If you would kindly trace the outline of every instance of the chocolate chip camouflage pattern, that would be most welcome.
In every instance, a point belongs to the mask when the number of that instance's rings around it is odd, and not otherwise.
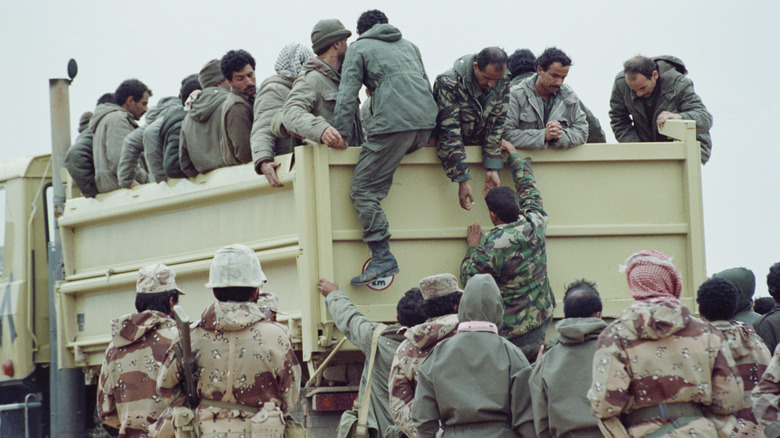
[[[155,311],[145,311],[124,316],[112,322],[112,339],[108,347],[102,366],[98,384],[97,407],[99,417],[102,422],[119,430],[119,437],[137,437],[146,436],[151,426],[167,406],[156,392],[155,386],[165,355],[178,336],[174,321],[162,313]]]
[[[775,438],[780,437],[780,349],[776,349],[765,371],[758,384],[753,390],[751,396],[754,416],[763,427],[768,438]]]
[[[657,417],[625,427],[621,421],[621,415],[660,404],[691,403],[699,406],[705,414],[663,436],[727,437],[735,427],[736,420],[732,414],[740,410],[743,404],[743,386],[723,334],[710,324],[692,316],[685,306],[668,302],[651,303],[638,301],[628,308],[600,334],[593,362],[593,382],[588,394],[593,415],[599,419],[599,425],[605,437],[642,437],[655,431],[669,421]]]
[[[507,338],[517,337],[539,327],[552,317],[555,305],[555,301],[548,281],[545,236],[548,218],[543,206],[541,195],[535,184],[530,159],[523,159],[517,152],[508,157],[519,198],[521,214],[518,221],[497,226],[483,236],[479,245],[469,247],[461,266],[460,282],[465,285],[475,274],[486,273],[491,274],[500,288],[504,307],[504,316],[498,333]]]
[[[432,318],[424,323],[410,328],[403,328],[398,331],[407,338],[399,346],[394,356],[390,371],[388,386],[390,391],[390,407],[394,422],[408,438],[416,438],[417,434],[412,422],[411,411],[417,383],[416,374],[425,359],[432,350],[440,341],[455,335],[459,319],[455,313],[435,318]]]

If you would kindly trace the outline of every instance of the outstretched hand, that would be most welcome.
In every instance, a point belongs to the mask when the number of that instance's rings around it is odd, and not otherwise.
[[[474,204],[474,201],[470,185],[467,180],[459,183],[459,187],[458,194],[460,205],[464,210],[470,210],[472,205]]]
[[[337,283],[328,281],[324,278],[320,278],[317,284],[317,288],[320,294],[326,297],[332,292],[340,288]]]

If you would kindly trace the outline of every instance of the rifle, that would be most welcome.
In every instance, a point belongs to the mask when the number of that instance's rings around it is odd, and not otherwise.
[[[199,402],[197,394],[197,378],[196,373],[197,367],[191,350],[190,331],[190,321],[188,316],[184,310],[179,304],[173,307],[173,314],[179,333],[179,342],[174,347],[181,362],[184,380],[183,389],[186,396],[189,407],[193,409],[198,406]]]

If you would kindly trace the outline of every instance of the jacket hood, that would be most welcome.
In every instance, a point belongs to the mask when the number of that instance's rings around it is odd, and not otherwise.
[[[144,336],[148,332],[163,327],[175,327],[175,321],[163,313],[156,311],[144,311],[144,312],[129,314],[112,321],[112,332],[111,330],[112,341],[115,347],[122,347],[133,343]]]
[[[258,88],[257,87],[258,92],[268,85],[273,83],[277,83],[285,86],[289,89],[291,89],[295,78],[290,78],[275,74],[265,79]]]
[[[503,311],[502,300],[499,289],[493,277],[488,274],[478,274],[471,278],[467,284],[460,302],[458,314],[458,318],[460,322],[471,321],[488,321],[500,326],[503,318]]]
[[[250,302],[215,302],[208,306],[201,316],[200,326],[204,329],[210,331],[237,331],[242,330],[256,323],[266,320],[266,316],[256,303]]]
[[[727,280],[735,286],[738,290],[737,309],[736,314],[748,310],[752,310],[752,300],[755,290],[755,277],[752,271],[743,267],[726,269],[711,276],[714,278],[719,278]]]
[[[157,105],[152,108],[146,113],[145,118],[147,124],[153,123],[159,116],[165,112],[168,108],[176,106],[181,106],[181,99],[177,97],[173,96],[161,98]]]
[[[653,60],[656,64],[658,69],[659,75],[663,75],[665,72],[669,71],[674,70],[683,75],[687,74],[687,69],[684,64],[682,60],[676,57],[668,55],[663,56],[658,56],[653,58]]]
[[[302,76],[310,71],[316,71],[320,73],[333,80],[336,84],[340,84],[340,74],[335,70],[331,66],[315,56],[308,59],[304,64],[301,73]]]
[[[607,323],[600,318],[591,317],[585,318],[566,318],[557,323],[556,328],[559,334],[559,340],[562,344],[571,345],[580,344],[584,342],[597,339],[600,333],[607,327]]]
[[[94,111],[89,123],[89,130],[94,134],[100,121],[106,116],[111,113],[118,111],[125,111],[131,117],[133,116],[120,106],[113,103],[105,103],[97,106]]]
[[[192,104],[192,108],[188,113],[192,119],[200,123],[207,123],[216,111],[220,109],[229,92],[228,90],[218,87],[207,87],[201,92]]]
[[[375,39],[383,41],[392,42],[400,40],[402,37],[400,30],[390,24],[384,23],[375,25],[358,37],[358,40],[363,39]]]
[[[629,332],[634,334],[639,339],[646,339],[655,340],[664,338],[672,335],[686,327],[691,317],[689,309],[682,305],[668,302],[652,303],[645,301],[635,301],[631,306],[622,312],[620,318],[613,323],[620,325]]]
[[[738,364],[740,359],[753,354],[753,350],[750,346],[754,344],[754,339],[751,339],[751,334],[755,333],[752,327],[743,323],[735,321],[716,321],[711,324],[723,333],[733,357]]]
[[[475,62],[476,54],[470,54],[462,57],[455,61],[453,67],[453,71],[459,76],[461,81],[466,81],[466,83],[471,83],[467,81],[473,81],[473,63]]]
[[[416,326],[400,331],[411,343],[421,349],[432,346],[456,331],[459,322],[457,314],[449,314],[440,317],[432,318],[425,322]]]

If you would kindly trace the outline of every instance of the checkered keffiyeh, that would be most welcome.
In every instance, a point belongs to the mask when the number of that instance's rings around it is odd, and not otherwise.
[[[304,63],[305,63],[308,58],[315,56],[311,48],[298,43],[292,43],[283,47],[279,54],[274,67],[278,75],[292,78],[296,78],[300,72]]]
[[[652,250],[643,250],[630,256],[621,267],[621,271],[626,273],[629,288],[634,299],[640,301],[655,299],[667,300],[673,302],[678,302],[682,289],[681,276],[678,270],[674,266],[670,257],[658,251]]]

